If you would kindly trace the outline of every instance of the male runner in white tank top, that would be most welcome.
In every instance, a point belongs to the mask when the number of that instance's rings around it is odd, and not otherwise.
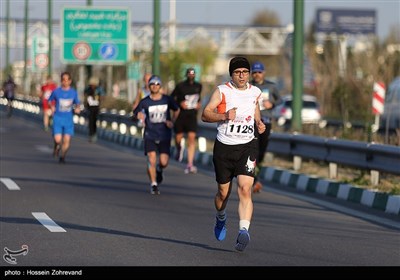
[[[202,120],[206,122],[218,122],[217,129],[217,138],[214,145],[213,154],[213,160],[218,188],[215,198],[215,207],[217,211],[216,222],[214,229],[215,237],[220,241],[224,240],[226,235],[226,215],[225,210],[232,187],[232,178],[237,177],[239,202],[238,212],[239,216],[239,232],[235,247],[239,251],[243,251],[250,241],[249,228],[253,212],[252,187],[254,181],[256,161],[258,154],[258,145],[254,133],[255,128],[260,133],[265,132],[265,126],[261,119],[259,104],[261,93],[259,88],[249,84],[250,65],[247,59],[243,57],[235,57],[230,60],[229,71],[232,80],[217,87],[203,111]]]

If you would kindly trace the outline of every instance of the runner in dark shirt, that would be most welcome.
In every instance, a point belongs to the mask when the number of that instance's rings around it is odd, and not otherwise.
[[[201,107],[201,98],[202,84],[195,81],[195,76],[196,74],[194,68],[189,68],[186,72],[187,79],[177,84],[171,95],[180,106],[180,113],[174,127],[176,147],[176,160],[181,161],[183,160],[183,146],[181,142],[185,132],[187,135],[187,165],[185,169],[185,173],[196,173],[197,169],[193,164],[196,146],[196,138],[198,123],[197,117],[198,111]]]
[[[170,96],[162,94],[161,89],[161,79],[154,74],[149,80],[150,95],[140,100],[139,103],[133,112],[134,116],[135,117],[144,123],[144,152],[148,159],[147,170],[151,186],[150,194],[159,194],[159,185],[163,179],[163,169],[167,167],[169,161],[173,122],[177,117],[179,113],[179,106]],[[172,118],[171,116],[170,110],[174,111]],[[157,154],[159,154],[158,164],[157,162]]]
[[[12,103],[14,99],[15,95],[16,85],[11,75],[9,75],[7,80],[3,82],[3,88],[4,96],[7,100],[7,117],[11,117],[12,113]]]

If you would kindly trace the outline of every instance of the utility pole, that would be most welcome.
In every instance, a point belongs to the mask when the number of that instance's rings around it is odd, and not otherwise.
[[[27,80],[27,75],[28,53],[28,0],[25,0],[25,7],[24,26],[24,69],[23,74],[24,90],[24,94],[28,94],[29,92],[29,86],[30,86]]]
[[[51,75],[52,73],[52,0],[48,0],[48,75]]]
[[[10,43],[10,36],[9,32],[10,24],[10,0],[7,0],[6,5],[6,66],[6,74],[11,74],[10,63],[10,57],[9,53]]]
[[[160,75],[160,65],[159,61],[160,47],[159,43],[160,33],[160,0],[153,0],[154,6],[154,10],[153,27],[154,31],[153,40],[153,66],[152,73],[156,75]]]
[[[293,48],[292,75],[293,100],[292,105],[292,118],[291,125],[294,130],[301,130],[302,126],[302,121],[301,116],[302,106],[303,84],[303,52],[304,30],[304,25],[303,21],[304,13],[304,0],[294,0],[294,25]]]
[[[176,0],[170,0],[170,11],[169,30],[169,47],[172,48],[170,49],[175,48],[176,36]]]
[[[92,75],[92,65],[86,65],[87,79],[91,79],[90,78]],[[92,6],[92,0],[87,0],[87,6]]]

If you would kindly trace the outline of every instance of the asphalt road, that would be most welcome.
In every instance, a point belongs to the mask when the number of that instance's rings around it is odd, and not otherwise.
[[[28,253],[15,256],[16,264],[11,264],[2,257],[0,264],[4,269],[24,269],[28,268],[69,266],[74,267],[148,267],[152,266],[213,267],[224,266],[228,267],[343,266],[400,266],[400,222],[398,218],[365,209],[358,209],[314,196],[299,193],[275,186],[270,186],[260,193],[254,195],[254,214],[250,229],[251,241],[244,252],[237,252],[234,247],[238,231],[237,194],[235,187],[227,208],[228,222],[227,238],[221,242],[217,241],[213,234],[215,215],[213,202],[216,186],[213,172],[201,169],[198,174],[184,175],[182,164],[172,161],[164,173],[164,181],[160,187],[161,195],[151,195],[146,170],[146,159],[143,152],[101,142],[94,144],[88,142],[86,136],[78,135],[74,137],[64,166],[52,157],[52,140],[50,132],[44,132],[37,123],[15,116],[8,119],[1,111],[0,134],[1,145],[0,164],[0,248],[4,253],[5,248],[15,251],[28,247]],[[11,179],[19,189],[12,190],[7,178]]]

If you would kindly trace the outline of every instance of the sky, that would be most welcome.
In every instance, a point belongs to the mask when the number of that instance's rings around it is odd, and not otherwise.
[[[293,22],[293,0],[283,0],[176,0],[176,22],[184,24],[198,24],[249,25],[258,11],[267,10],[275,12],[278,16],[283,27]],[[357,10],[364,9],[371,10],[376,10],[377,24],[376,28],[378,37],[383,39],[389,34],[390,28],[396,25],[400,27],[400,0],[364,0],[360,1],[348,0],[304,0],[304,20],[305,28],[307,28],[311,22],[315,20],[315,13],[318,8],[344,9]],[[92,0],[92,6],[121,7],[131,7],[131,17],[133,22],[151,23],[153,19],[153,0]],[[47,0],[29,0],[29,18],[47,20]],[[63,6],[85,6],[88,0],[53,0],[53,16],[59,19],[59,12]],[[23,18],[24,14],[24,6],[25,0],[10,0],[10,5],[11,9],[10,14],[10,18]],[[169,21],[170,15],[170,0],[161,0],[161,7],[160,14],[162,23]],[[5,9],[6,5],[6,0],[0,1],[1,17],[5,18],[6,13]]]

